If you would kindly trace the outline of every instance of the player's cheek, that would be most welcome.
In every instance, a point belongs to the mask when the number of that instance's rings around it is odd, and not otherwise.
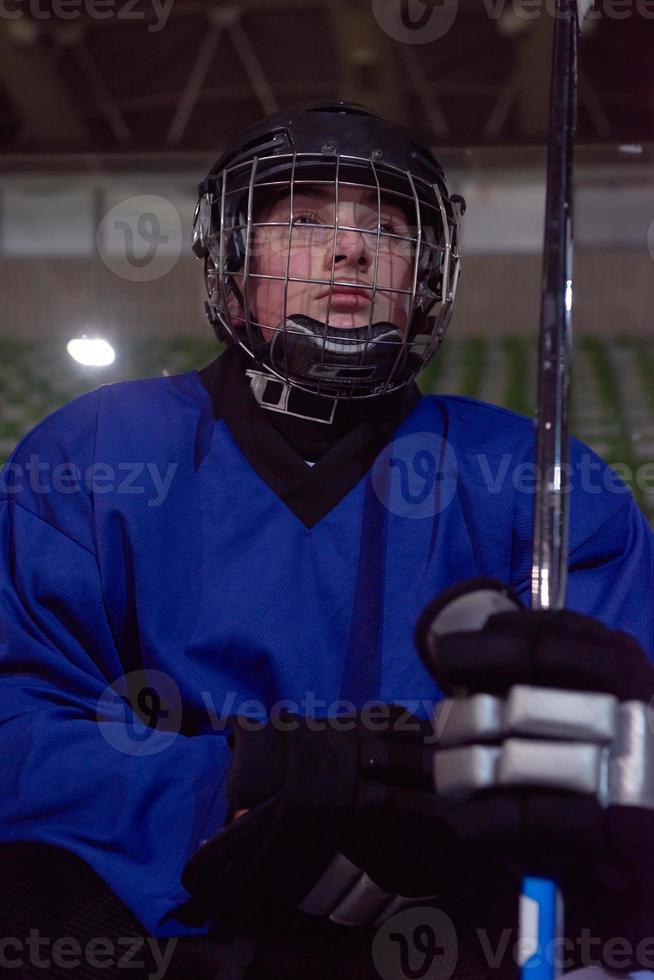
[[[285,250],[284,257],[284,269],[288,263],[289,276],[301,278],[306,276],[308,267],[308,250],[304,247],[295,235],[292,240],[290,249]]]
[[[289,266],[289,275],[292,279],[288,285],[288,312],[303,313],[310,313],[311,295],[318,287],[312,286],[309,280],[320,278],[316,263],[311,254],[306,248],[291,255]]]
[[[388,318],[391,322],[404,329],[408,323],[408,317],[411,298],[407,291],[411,289],[412,275],[410,263],[404,263],[400,266],[394,264],[391,270],[390,281],[390,287],[388,293],[390,314]]]
[[[396,304],[396,295],[393,290],[401,286],[397,265],[387,253],[379,260],[377,279],[377,286],[386,300],[388,308],[394,308]]]
[[[257,281],[256,294],[256,316],[259,323],[268,326],[273,326],[278,324],[283,314],[284,283],[279,279],[265,280],[261,279]],[[263,243],[257,254],[254,266],[259,274],[268,276],[285,277],[285,263],[283,259],[279,242],[276,237],[271,236],[269,241]]]
[[[279,314],[276,323],[282,321],[284,316],[301,315],[311,315],[315,313],[311,308],[311,302],[307,285],[303,282],[289,281],[287,288],[285,283],[280,283],[278,306]],[[289,275],[303,279],[306,274],[305,270],[301,268],[296,270],[289,269]]]

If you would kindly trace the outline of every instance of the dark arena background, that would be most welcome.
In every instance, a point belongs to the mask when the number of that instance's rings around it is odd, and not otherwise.
[[[201,266],[189,249],[197,182],[240,129],[280,106],[337,95],[361,103],[404,123],[432,147],[445,164],[451,188],[464,195],[463,269],[455,313],[445,346],[420,379],[423,390],[466,393],[531,415],[535,401],[536,345],[539,312],[552,3],[512,0],[243,0],[233,3],[204,0],[3,0],[0,4],[0,289],[0,461],[30,427],[76,394],[108,381],[183,371],[209,363],[216,346],[204,316]],[[576,189],[573,431],[619,468],[646,514],[654,517],[654,1],[600,0],[582,35]],[[71,339],[103,339],[116,355],[111,365],[82,365],[67,352]]]

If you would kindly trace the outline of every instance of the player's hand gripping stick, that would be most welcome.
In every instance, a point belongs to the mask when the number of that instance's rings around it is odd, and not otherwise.
[[[509,868],[518,879],[526,870],[562,883],[567,897],[568,938],[589,930],[597,936],[628,935],[633,952],[649,933],[654,912],[651,880],[654,858],[649,840],[654,818],[654,731],[650,715],[654,686],[654,667],[632,636],[571,610],[529,610],[511,590],[497,581],[478,579],[449,590],[429,604],[417,626],[416,643],[422,659],[446,696],[437,706],[435,721],[434,786],[443,822],[453,831],[453,847],[465,850],[479,867],[494,859],[500,873]],[[521,906],[520,966],[531,978],[556,974],[563,948],[551,939],[564,936],[554,885],[546,895],[538,880],[529,879]]]
[[[479,737],[481,716],[497,714],[497,700],[490,698],[484,702],[467,697],[444,704],[446,711],[438,710],[435,720],[436,731],[441,733],[441,744],[467,746],[446,759],[442,753],[434,756],[434,778],[436,791],[442,795],[461,796],[476,786],[484,789],[497,766],[499,749],[469,745]],[[451,592],[452,596],[436,613],[432,604],[423,616],[417,630],[417,642],[422,657],[430,668],[434,668],[435,638],[464,633],[474,634],[485,626],[489,618],[498,613],[519,611],[523,606],[496,582],[469,583]],[[563,908],[560,893],[555,883],[547,879],[529,876],[523,882],[519,913],[519,964],[522,968],[531,961],[528,975],[535,980],[543,980],[554,975],[547,961],[547,946],[553,937],[563,935]],[[510,750],[504,754],[502,779],[510,781],[512,773],[524,778],[522,761],[511,757]],[[497,739],[497,719],[486,718],[486,738]],[[517,750],[524,755],[524,745]],[[468,692],[462,688],[459,693],[464,695]]]

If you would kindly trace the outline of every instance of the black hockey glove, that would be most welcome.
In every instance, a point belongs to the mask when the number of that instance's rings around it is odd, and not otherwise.
[[[217,921],[258,922],[284,917],[296,910],[328,917],[339,924],[368,926],[383,920],[407,903],[401,898],[434,893],[432,849],[433,749],[424,736],[433,729],[398,706],[379,706],[367,715],[333,719],[308,719],[286,714],[274,724],[253,726],[252,719],[232,718],[229,723],[233,757],[228,780],[228,798],[232,814],[248,809],[207,843],[187,863],[182,880],[185,887],[208,904],[209,915]]]
[[[418,625],[416,640],[421,657],[449,699],[437,706],[438,751],[435,756],[435,783],[438,796],[453,803],[442,811],[453,837],[472,854],[501,856],[512,868],[558,878],[566,899],[567,935],[575,942],[586,928],[604,942],[621,937],[632,954],[631,966],[653,966],[638,959],[648,938],[650,961],[654,950],[654,715],[651,704],[654,693],[654,667],[633,637],[572,611],[528,611],[507,588],[494,581],[478,580],[444,593],[427,608]]]

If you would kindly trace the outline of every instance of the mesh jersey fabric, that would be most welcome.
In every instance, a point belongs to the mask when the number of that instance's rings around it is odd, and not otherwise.
[[[0,842],[33,841],[65,848],[87,862],[154,937],[196,935],[208,930],[178,878],[189,855],[222,825],[226,812],[225,779],[229,759],[222,719],[239,710],[265,719],[278,705],[320,716],[373,700],[399,702],[426,718],[442,695],[413,650],[413,629],[423,607],[444,588],[468,577],[489,576],[505,580],[526,600],[529,594],[533,492],[528,473],[534,445],[534,423],[508,411],[463,398],[423,396],[368,473],[313,527],[307,528],[253,469],[224,421],[213,420],[209,396],[196,371],[184,375],[103,386],[49,416],[20,443],[3,472],[0,505],[0,752],[5,799],[0,812]],[[631,633],[654,656],[653,534],[624,485],[588,448],[574,442],[568,606]],[[116,679],[140,670],[162,672],[165,689],[165,722],[148,727],[131,704],[108,687]],[[320,460],[309,472],[320,480]]]
[[[143,927],[93,870],[71,851],[49,845],[21,842],[0,846],[0,936],[3,941],[0,976],[22,980],[38,980],[45,977],[91,980],[100,977],[110,980],[127,976],[137,980],[158,976],[178,980],[192,976],[194,980],[213,980],[228,959],[229,951],[213,938],[204,935],[158,940],[148,936]]]

